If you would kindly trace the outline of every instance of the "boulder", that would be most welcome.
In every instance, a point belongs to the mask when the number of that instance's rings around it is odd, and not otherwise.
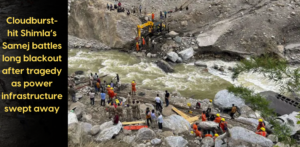
[[[245,103],[243,99],[236,96],[232,93],[228,92],[228,90],[223,90],[219,91],[215,96],[215,100],[214,98],[213,104],[215,105],[221,109],[230,109],[232,106],[233,103],[234,105],[240,108],[241,107],[245,105]]]
[[[187,120],[180,116],[175,114],[174,114],[170,116],[169,116],[165,118],[164,117],[163,123],[163,127],[171,130],[176,131],[179,133],[181,133],[189,130],[190,128],[190,124]]]
[[[162,115],[165,117],[169,116],[173,114],[175,114],[172,109],[173,105],[169,105],[168,107],[164,107],[164,109],[162,111]]]
[[[174,69],[170,64],[163,60],[158,60],[160,61],[156,61],[158,62],[156,63],[158,67],[160,67],[163,71],[167,73],[174,72]]]
[[[179,55],[183,60],[184,61],[188,60],[190,58],[194,55],[194,51],[192,47],[188,48],[180,52],[179,51]]]
[[[171,147],[185,147],[188,143],[189,142],[182,137],[180,136],[168,136],[170,137],[166,137],[165,140],[168,146]]]
[[[78,120],[76,114],[72,112],[69,112],[68,115],[68,125],[69,125],[73,123],[78,123]]]
[[[181,57],[178,57],[177,61],[175,62],[178,63],[182,63],[183,61]]]
[[[123,137],[123,139],[122,140],[127,143],[130,144],[133,142],[136,136],[134,135],[132,136],[127,136]]]
[[[164,137],[173,136],[174,135],[172,131],[165,131],[160,134]]]
[[[82,118],[83,110],[84,112],[84,107],[76,107],[74,111],[74,112],[79,120]]]
[[[212,121],[205,121],[203,122],[199,122],[199,125],[198,126],[202,129],[216,129],[219,125],[219,124]]]
[[[157,145],[161,143],[161,139],[155,138],[156,139],[152,139],[151,142],[152,145]]]
[[[147,53],[147,57],[151,58],[152,54],[151,53]]]
[[[81,122],[81,127],[83,130],[83,132],[87,133],[91,130],[92,126],[90,123],[87,123],[83,122],[82,124]]]
[[[188,22],[186,21],[182,21],[181,24],[183,26],[187,26],[188,24]]]
[[[145,118],[146,116],[146,110],[147,106],[150,110],[154,110],[152,109],[156,110],[155,109],[153,105],[149,103],[142,103],[144,104],[140,104],[140,113],[142,118]]]
[[[196,61],[194,64],[194,65],[207,68],[207,67],[206,63],[205,63],[201,61]]]
[[[166,35],[171,36],[177,36],[178,34],[178,33],[174,31],[171,31]]]
[[[74,110],[79,107],[83,107],[84,109],[85,105],[80,102],[76,101],[78,102],[73,103],[70,105],[69,110]],[[78,95],[77,93],[76,95]],[[81,95],[81,97],[82,97],[82,96]]]
[[[95,135],[99,133],[100,131],[100,125],[96,125],[94,126],[90,129],[89,134],[94,136]]]
[[[114,125],[112,121],[108,121],[110,122],[106,122],[101,125],[100,128],[101,131],[100,132],[94,139],[96,142],[100,142],[105,141],[110,139],[115,135],[117,135],[120,131],[122,127],[122,123],[120,122],[116,125]]]
[[[77,123],[73,123],[69,125],[68,126],[68,138],[69,144],[78,145],[79,145],[80,141],[80,138],[82,135],[81,136],[82,130],[79,124]]]
[[[257,118],[256,114],[255,113],[249,106],[245,105],[239,108],[240,110],[241,115],[242,117]]]
[[[270,136],[269,134],[267,138],[271,140],[273,143],[277,143],[278,141],[278,137],[272,134],[270,134]]]
[[[180,43],[182,42],[182,38],[178,36],[176,36],[173,40],[177,43],[181,44]]]
[[[272,147],[273,145],[272,141],[271,140],[259,135],[254,132],[241,127],[234,127],[230,129],[229,130],[231,136],[230,138],[235,141],[243,142],[253,144],[257,144],[264,147]]]
[[[153,139],[157,136],[156,135],[153,130],[152,130],[148,128],[143,128],[139,130],[137,134],[136,140],[138,141],[149,140]]]
[[[123,133],[126,135],[128,135],[132,134],[132,131],[131,130],[123,129]]]
[[[213,147],[214,145],[214,139],[210,137],[204,137],[206,138],[202,139],[201,143],[202,143],[201,147]]]
[[[178,54],[174,52],[170,52],[168,53],[167,54],[167,58],[173,62],[175,63],[176,62],[178,58]]]
[[[288,115],[288,114],[283,115],[277,118],[278,119],[282,120],[280,122],[280,123],[285,124],[291,129],[291,135],[293,135],[298,131],[300,130],[300,124],[297,124],[297,122],[299,119],[298,120],[297,116],[299,113],[300,112],[295,112],[296,111],[292,112],[292,113]]]

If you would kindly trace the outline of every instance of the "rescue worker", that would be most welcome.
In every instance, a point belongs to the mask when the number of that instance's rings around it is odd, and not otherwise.
[[[137,113],[136,115],[137,111],[136,113],[137,109],[136,111],[137,107],[137,104],[136,106],[135,101],[133,101],[131,106],[132,108],[132,115],[135,120],[137,117]]]
[[[90,80],[90,84],[92,88],[93,86],[93,74],[91,73]]]
[[[165,19],[167,18],[167,11],[164,11]]]
[[[100,83],[98,81],[96,84],[97,89],[96,87],[96,92],[99,92],[100,90]]]
[[[129,104],[128,103],[126,110],[127,117],[127,121],[132,121],[132,110]]]
[[[142,39],[142,46],[143,48],[146,44],[146,42],[143,36]]]
[[[131,86],[132,84],[132,93],[131,91],[132,95],[136,95],[136,86],[135,88],[136,84],[133,80]]]
[[[127,103],[130,104],[131,104],[131,100],[132,102],[131,97],[131,92],[129,92],[127,96]]]
[[[111,86],[109,93],[108,94],[111,99],[112,99],[116,96],[116,92],[115,94],[112,87]]]
[[[225,118],[221,118],[221,123],[219,123],[219,128],[221,128],[222,132],[225,133],[227,129],[227,121],[226,123]]]
[[[152,21],[154,21],[154,16],[155,16],[153,12],[152,13]]]
[[[196,137],[199,137],[200,139],[200,143],[202,139],[202,137],[201,128],[199,127],[200,128],[196,128],[195,133]]]
[[[69,91],[70,94],[72,98],[73,103],[74,102],[76,102],[76,98],[75,100],[76,96],[76,91],[71,84]]]
[[[136,110],[137,114],[137,119],[141,119],[140,110],[140,105],[139,101],[136,101],[137,109],[136,108],[137,112]]]
[[[101,103],[100,104],[101,106],[105,106],[105,101],[106,95],[102,89],[100,96],[101,98]]]
[[[207,121],[206,115],[204,110],[202,113],[202,121]]]
[[[136,45],[135,45],[137,53],[140,49],[140,47],[138,42],[136,42]]]
[[[210,134],[206,134],[205,137],[212,137],[210,138],[214,137]]]
[[[260,130],[256,131],[255,133],[262,136],[266,137],[267,136],[267,132],[266,132],[264,127],[261,127]]]
[[[106,91],[109,92],[111,87],[109,86],[111,85],[107,85]]]
[[[121,6],[121,2],[119,2],[118,5],[119,9]]]
[[[214,140],[215,142],[215,140],[219,135],[216,133],[213,138]]]
[[[109,113],[110,111],[109,116],[110,119],[112,116],[115,116],[115,112],[116,112],[114,105],[113,107],[113,102],[111,102],[109,108]]]
[[[91,105],[95,105],[94,104],[95,93],[91,90],[89,94],[91,103]]]
[[[192,114],[192,110],[191,103],[187,103],[188,109],[188,113]]]
[[[237,107],[233,104],[232,103],[232,108],[230,113],[231,119],[234,119],[234,114],[236,113],[237,109]]]
[[[198,128],[198,124],[200,123],[194,123],[192,127],[195,132]]]
[[[119,115],[120,114],[116,113],[113,121],[114,125],[117,125],[119,122]]]
[[[221,119],[220,114],[216,114],[217,117],[215,118],[214,122],[215,122],[219,124],[221,121]]]
[[[257,127],[257,130],[260,130],[262,127],[265,128],[265,123],[264,125],[263,119],[259,119],[259,123]]]
[[[157,120],[159,129],[161,129],[162,131],[163,125],[162,127],[163,121],[163,117],[161,113],[159,112],[158,111],[158,116]]]
[[[123,109],[120,103],[118,103],[118,108],[117,106],[116,110],[119,115],[119,118],[120,116],[123,120],[124,119],[123,116]],[[121,120],[122,119],[120,119],[120,120]]]
[[[156,99],[155,97],[156,106],[156,110],[157,110],[161,111],[162,109],[161,100],[159,96],[159,95],[158,93]]]
[[[145,114],[146,114],[147,126],[150,127],[150,123],[152,124],[152,119],[151,119],[151,111],[150,111],[149,107],[146,108],[146,113]],[[149,122],[150,122],[150,123]]]
[[[164,92],[166,92],[165,97],[166,106],[164,107],[168,107],[169,103],[170,94],[169,94],[167,90]]]

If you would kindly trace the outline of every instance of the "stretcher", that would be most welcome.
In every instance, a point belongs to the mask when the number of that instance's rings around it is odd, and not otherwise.
[[[122,122],[122,125],[127,125],[140,124],[145,123],[145,121],[135,121],[133,122]]]
[[[146,125],[142,126],[124,126],[123,129],[130,130],[138,130],[142,128],[148,128],[148,126]]]

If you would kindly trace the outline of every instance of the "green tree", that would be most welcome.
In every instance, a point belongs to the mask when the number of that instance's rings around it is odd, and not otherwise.
[[[261,57],[253,57],[248,60],[242,60],[237,66],[234,71],[232,78],[234,81],[241,74],[245,72],[250,72],[259,73],[263,74],[266,78],[275,82],[280,85],[281,89],[280,89],[282,93],[286,93],[286,92],[295,94],[300,91],[300,68],[292,69],[288,67],[288,63],[286,60],[280,59],[276,57],[270,56],[263,56]],[[262,117],[273,125],[273,133],[278,137],[279,141],[289,144],[294,144],[295,140],[291,139],[291,130],[285,125],[281,125],[273,119],[276,118],[276,114],[273,110],[269,108],[269,101],[265,99],[265,98],[258,94],[254,93],[254,91],[242,86],[232,86],[227,88],[229,92],[231,92],[240,97],[244,99],[247,104],[253,109],[261,112]],[[298,115],[299,121],[296,123],[300,123],[300,115]]]

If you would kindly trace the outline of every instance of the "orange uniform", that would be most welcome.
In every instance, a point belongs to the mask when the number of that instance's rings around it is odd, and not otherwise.
[[[146,44],[145,39],[143,37],[142,42],[143,46]]]
[[[259,123],[257,127],[257,130],[260,130],[262,126],[264,129],[265,127],[264,123],[260,122]]]
[[[221,117],[216,117],[214,121],[214,122],[219,123],[221,122]]]
[[[194,131],[198,130],[198,126],[195,124],[193,124],[193,127]]]
[[[136,43],[136,50],[139,51],[139,45],[140,44]]]
[[[256,134],[266,137],[267,135],[267,133],[263,131],[258,131],[254,133],[256,133]]]
[[[110,98],[112,98],[116,95],[113,90],[109,90],[108,94]]]
[[[96,84],[97,88],[100,88],[100,83],[98,81]]]
[[[226,130],[225,129],[225,125],[227,128],[227,122],[221,122],[220,125],[221,129],[225,132]]]
[[[210,134],[206,134],[205,137],[214,137]]]
[[[152,13],[152,20],[154,20],[154,13]]]
[[[136,92],[134,91],[136,91],[135,85],[137,84],[133,83],[132,84],[132,91]]]
[[[202,121],[206,121],[207,119],[205,114],[202,114]]]
[[[202,137],[202,134],[201,133],[197,128],[195,132],[196,136]]]
[[[106,89],[109,94],[110,89],[108,86],[107,89]]]

